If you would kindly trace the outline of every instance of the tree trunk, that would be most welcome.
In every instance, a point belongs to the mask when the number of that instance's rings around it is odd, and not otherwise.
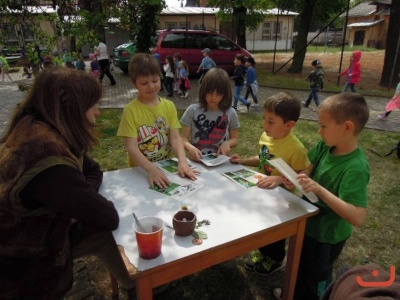
[[[102,13],[103,11],[102,2],[100,1],[82,0],[78,0],[78,5],[81,10],[85,10],[89,12],[98,13]],[[94,24],[92,29],[98,34],[100,40],[105,42],[106,39],[104,25],[100,23],[95,23],[97,24]]]
[[[245,7],[241,6],[240,7],[236,7],[233,9],[233,13],[235,20],[236,18],[235,26],[235,30],[237,42],[240,46],[246,49],[246,20],[245,22],[247,10]]]
[[[399,28],[400,20],[400,1],[392,1],[391,10],[388,29],[387,36],[387,42],[385,48],[385,53],[384,64],[381,77],[380,85],[390,88],[395,86],[399,79],[398,75],[400,71],[400,60],[399,56],[400,52],[399,46],[400,40],[400,26]]]
[[[305,56],[307,48],[307,37],[312,19],[313,14],[316,2],[316,0],[310,0],[306,1],[303,1],[303,7],[300,14],[300,20],[298,33],[296,41],[295,46],[294,58],[291,66],[288,70],[288,72],[293,73],[301,73],[302,71]]]

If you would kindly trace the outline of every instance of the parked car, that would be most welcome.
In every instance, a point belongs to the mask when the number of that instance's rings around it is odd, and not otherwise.
[[[179,53],[184,61],[188,64],[190,74],[195,74],[200,64],[203,57],[202,49],[206,48],[211,49],[211,55],[210,55],[218,67],[225,69],[228,73],[232,74],[234,70],[234,59],[237,54],[242,54],[248,57],[252,55],[249,52],[225,36],[216,32],[203,30],[170,29],[157,31],[156,44],[154,48],[152,48],[152,53],[158,53],[160,57],[160,61],[164,62],[167,55],[173,56],[175,53]]]
[[[136,52],[136,46],[131,42],[127,42],[116,47],[113,51],[113,62],[115,66],[120,68],[123,72],[127,74],[128,72],[128,68],[129,62],[131,58]]]

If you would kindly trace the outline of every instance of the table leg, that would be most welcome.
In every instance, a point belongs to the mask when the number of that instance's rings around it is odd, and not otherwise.
[[[289,242],[285,275],[285,281],[283,291],[283,295],[282,299],[286,300],[290,300],[294,298],[294,294],[296,283],[299,264],[304,236],[306,224],[307,219],[303,219],[298,222],[298,227],[297,234],[290,237]]]
[[[137,279],[136,278],[137,297],[140,300],[152,300],[153,298],[153,293],[151,281],[150,277],[145,276]]]

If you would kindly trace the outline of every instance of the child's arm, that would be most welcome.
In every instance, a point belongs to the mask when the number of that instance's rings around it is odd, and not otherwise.
[[[259,157],[257,156],[245,159],[242,158],[238,155],[240,154],[235,154],[231,155],[230,161],[233,163],[241,164],[247,166],[258,167],[259,165]]]
[[[161,188],[165,188],[169,186],[170,182],[164,172],[159,169],[151,162],[146,158],[140,150],[136,139],[130,137],[126,137],[125,140],[126,147],[130,158],[137,164],[135,165],[142,167],[146,171],[148,175],[148,179],[151,187],[155,184]]]
[[[187,126],[183,125],[181,135],[185,150],[188,152],[189,159],[196,161],[200,161],[201,157],[202,159],[202,154],[200,150],[198,148],[191,144],[191,142],[189,141],[191,133],[191,130],[189,126]]]
[[[179,163],[178,164],[178,172],[181,177],[187,177],[192,180],[196,180],[196,174],[198,174],[198,172],[191,169],[188,164],[187,161],[184,147],[183,142],[178,129],[171,129],[170,132],[169,139],[170,137],[170,142],[175,154],[178,159]]]
[[[355,226],[361,226],[365,222],[366,216],[366,208],[356,206],[341,199],[310,178],[305,174],[299,174],[298,176],[299,182],[305,192],[313,192],[333,210],[337,214],[344,219],[350,223]]]
[[[223,142],[219,147],[217,153],[218,154],[228,155],[230,153],[231,149],[238,145],[239,141],[239,135],[238,130],[236,127],[235,129],[231,129],[229,133],[230,137],[230,139],[226,141]]]

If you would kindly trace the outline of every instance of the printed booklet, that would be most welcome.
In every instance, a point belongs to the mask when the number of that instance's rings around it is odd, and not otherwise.
[[[297,178],[297,174],[283,159],[279,158],[271,160],[268,160],[269,163],[278,170],[279,170],[281,174],[285,176],[289,181],[293,183],[298,190],[302,193],[313,203],[319,202],[318,201],[318,197],[312,192],[304,192]]]
[[[222,175],[233,181],[243,187],[246,188],[254,187],[259,179],[266,176],[266,175],[263,174],[250,169],[244,168],[242,168],[235,171],[233,171],[222,173]]]
[[[173,182],[171,180],[171,185],[166,188],[161,188],[157,186],[151,187],[149,187],[149,189],[156,192],[169,197],[173,198],[177,200],[186,200],[187,198],[188,197],[196,192],[205,186],[195,183],[191,181]]]
[[[160,161],[154,162],[154,164],[160,169],[168,173],[173,174],[177,174],[178,172],[178,159],[177,158],[173,158]],[[191,165],[188,159],[188,164],[190,168],[194,169],[196,167],[192,165]]]
[[[222,154],[218,155],[214,153],[213,154],[203,155],[201,160],[199,160],[207,166],[216,166],[221,164],[230,160],[230,157]]]

